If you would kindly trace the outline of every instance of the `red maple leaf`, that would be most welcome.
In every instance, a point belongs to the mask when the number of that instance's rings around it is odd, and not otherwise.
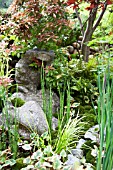
[[[75,4],[75,0],[68,0],[67,3],[67,5],[70,5]]]
[[[95,8],[96,5],[94,3],[92,4],[88,7],[84,8],[87,10],[90,10],[94,8]]]
[[[78,6],[78,4],[75,4],[73,7],[73,9],[76,9]]]
[[[113,4],[112,0],[107,0],[107,5]]]

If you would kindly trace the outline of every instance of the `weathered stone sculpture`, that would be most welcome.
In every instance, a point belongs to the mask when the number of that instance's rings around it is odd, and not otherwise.
[[[19,124],[19,133],[25,138],[29,138],[30,133],[35,130],[39,134],[41,134],[48,130],[47,119],[46,121],[46,116],[43,110],[43,99],[41,89],[39,91],[39,89],[41,82],[40,78],[41,76],[40,70],[30,67],[31,62],[32,64],[33,58],[34,58],[41,61],[46,65],[51,65],[51,63],[55,55],[53,52],[48,52],[41,50],[42,51],[36,50],[30,50],[26,52],[24,57],[20,59],[15,68],[16,69],[15,74],[15,78],[16,82],[18,85],[18,92],[14,93],[12,96],[12,101],[17,98],[19,98],[24,101],[22,106],[18,105],[20,107],[15,107],[14,103],[12,102],[9,105],[9,112],[10,116],[14,119],[16,118]],[[59,108],[59,100],[58,96],[54,93],[53,92],[52,103],[52,110],[53,114],[57,112]],[[49,91],[47,90],[45,92],[45,96],[46,104],[48,107],[49,103]],[[57,125],[57,119],[53,117],[53,129],[55,129]]]
[[[37,90],[37,87],[39,87],[41,82],[40,81],[40,76],[41,78],[40,71],[37,71],[37,69],[32,67],[30,67],[30,65],[33,61],[35,58],[35,60],[39,60],[43,62],[47,65],[51,65],[51,61],[52,61],[55,55],[53,52],[48,52],[41,50],[43,51],[35,50],[28,50],[25,54],[25,56],[21,59],[19,61],[16,65],[16,66],[15,70],[16,68],[15,78],[16,82],[18,85],[18,90],[24,93],[32,92],[32,93],[36,94]]]

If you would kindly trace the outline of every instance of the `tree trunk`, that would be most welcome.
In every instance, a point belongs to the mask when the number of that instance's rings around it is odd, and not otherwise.
[[[82,53],[84,61],[88,62],[88,60],[90,52],[90,47],[88,46],[88,42],[91,41],[92,35],[91,33],[89,36],[89,33],[86,33],[86,36],[84,36],[82,41],[81,48]]]
[[[94,32],[93,26],[96,16],[97,12],[97,8],[95,8],[91,10],[89,14],[89,18],[87,24],[86,30],[85,30],[81,46],[81,49],[84,61],[88,62],[89,55],[90,53],[90,48],[86,45],[88,45],[89,41],[91,41],[93,32]]]

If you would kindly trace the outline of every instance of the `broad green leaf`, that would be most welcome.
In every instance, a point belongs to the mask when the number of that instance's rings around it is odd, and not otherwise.
[[[47,170],[47,168],[45,167],[41,167],[40,170]]]
[[[0,165],[0,170],[2,170],[3,167]]]
[[[45,139],[49,137],[47,130],[46,132],[41,135],[42,138]]]
[[[35,163],[35,168],[41,168],[42,166],[42,162],[39,161]]]
[[[43,162],[43,166],[46,167],[52,167],[52,165],[48,162]]]
[[[67,167],[63,167],[63,170],[71,170],[72,168],[73,167],[65,166]]]
[[[23,160],[24,165],[25,164],[30,164],[31,160],[30,156],[26,158]]]
[[[21,147],[25,150],[31,150],[33,148],[29,145],[31,144],[25,144]]]
[[[58,79],[62,77],[62,74],[58,75],[57,74],[56,79]]]
[[[40,148],[39,150],[33,153],[31,157],[31,159],[35,159],[38,160],[41,156],[42,158],[43,154]]]
[[[29,165],[25,168],[29,170],[31,169],[34,169],[34,165]]]
[[[66,157],[67,155],[64,149],[63,149],[60,154],[61,157]]]
[[[79,88],[76,86],[72,86],[71,89],[78,91],[79,91]]]
[[[9,166],[14,166],[12,165],[16,164],[16,160],[12,159],[8,160],[6,160],[5,163],[11,165]]]
[[[15,40],[16,39],[16,35],[10,35],[10,40]]]
[[[62,165],[61,161],[57,158],[59,157],[55,157],[53,164],[53,168],[56,170],[57,170],[61,169]]]
[[[70,106],[74,108],[79,106],[81,104],[79,103],[74,102],[74,103]]]
[[[50,145],[48,145],[44,150],[44,154],[48,155],[48,154],[52,153],[52,149]]]

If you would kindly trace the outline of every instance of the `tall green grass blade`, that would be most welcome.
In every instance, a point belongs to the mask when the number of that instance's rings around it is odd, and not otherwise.
[[[109,64],[109,60],[108,58],[108,62],[105,69],[104,70],[102,74],[102,72],[100,73],[98,69],[98,85],[99,91],[98,108],[98,122],[100,126],[100,144],[98,156],[97,165],[97,170],[112,170],[113,168],[113,140],[112,136],[113,132],[113,112],[112,114],[113,108],[113,79],[111,79],[110,72]]]
[[[70,117],[70,106],[71,108],[70,101],[70,82],[68,80],[67,85],[67,107],[66,120],[68,121]]]
[[[46,104],[45,91],[45,77],[44,73],[45,75],[44,70],[44,66],[42,62],[41,73],[41,87],[42,93],[43,105],[43,109],[45,114],[46,112]]]

